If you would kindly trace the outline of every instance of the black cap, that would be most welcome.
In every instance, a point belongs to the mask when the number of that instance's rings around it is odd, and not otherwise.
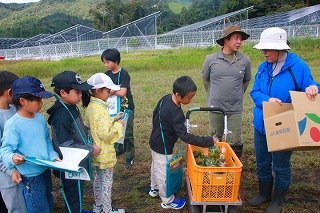
[[[80,75],[72,71],[64,71],[58,74],[53,78],[51,86],[58,88],[71,88],[82,91],[90,90],[93,87],[90,85],[85,81],[83,81]]]

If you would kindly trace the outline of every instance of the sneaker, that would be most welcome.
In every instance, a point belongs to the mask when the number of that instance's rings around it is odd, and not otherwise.
[[[152,197],[157,197],[159,194],[159,190],[158,189],[150,188],[149,195]]]
[[[119,209],[112,207],[110,211],[108,212],[111,213],[125,213],[125,210],[123,209]]]
[[[93,212],[96,213],[101,213],[103,209],[102,210],[102,206],[96,206],[94,203],[93,208]]]
[[[184,206],[186,202],[186,200],[182,198],[175,197],[173,201],[172,202],[167,204],[163,203],[161,203],[162,208],[169,209],[182,209]]]

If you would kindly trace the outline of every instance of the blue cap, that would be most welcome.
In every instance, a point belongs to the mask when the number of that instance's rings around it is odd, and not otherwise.
[[[14,81],[11,87],[13,95],[13,96],[18,95],[26,94],[30,94],[37,97],[42,98],[49,98],[53,96],[54,95],[50,92],[46,91],[42,83],[38,79],[31,76],[25,76]]]

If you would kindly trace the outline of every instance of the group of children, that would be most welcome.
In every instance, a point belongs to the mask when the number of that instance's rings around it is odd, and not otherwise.
[[[19,78],[11,72],[0,71],[0,133],[1,138],[0,159],[0,188],[3,199],[9,212],[53,212],[52,182],[51,172],[48,168],[34,164],[25,160],[27,156],[36,157],[44,160],[57,161],[64,160],[59,147],[74,147],[88,150],[89,154],[79,165],[91,171],[91,156],[93,156],[93,164],[95,171],[95,176],[93,184],[94,198],[94,212],[125,212],[124,209],[114,209],[111,204],[111,193],[113,177],[113,168],[116,162],[116,155],[125,151],[126,164],[130,169],[133,164],[134,154],[133,123],[134,107],[130,84],[130,77],[127,71],[120,67],[120,52],[115,49],[107,49],[101,54],[101,59],[108,71],[104,73],[97,73],[91,76],[87,81],[83,81],[80,75],[72,71],[64,71],[53,77],[52,84],[55,95],[45,90],[43,84],[36,78],[29,76]],[[171,160],[174,146],[179,137],[184,142],[206,147],[213,146],[217,139],[213,137],[201,137],[188,133],[185,124],[185,117],[181,108],[181,104],[189,104],[197,92],[197,87],[190,77],[183,76],[176,79],[173,85],[173,93],[165,96],[160,100],[153,112],[153,127],[150,139],[152,161],[151,170],[151,187],[149,194],[153,197],[160,195],[162,208],[181,209],[185,204],[185,199],[166,195],[166,153]],[[59,178],[65,203],[66,210],[73,213],[82,211],[83,180],[68,179],[64,171],[53,170],[54,175]],[[130,115],[127,121],[125,131],[121,112],[115,116],[111,117],[106,100],[113,95],[121,97],[121,110],[130,109]],[[52,107],[48,109],[48,123],[51,127],[51,138],[45,117],[39,113],[42,107],[42,99],[46,99],[56,95],[56,100]],[[82,101],[85,111],[85,116],[83,121],[77,105]],[[114,145],[124,136],[124,147]],[[162,138],[166,138],[165,147]]]
[[[51,161],[60,161],[64,159],[59,147],[71,147],[89,150],[89,154],[79,165],[91,171],[91,156],[93,156],[93,164],[95,169],[94,188],[94,197],[95,203],[94,212],[126,212],[122,209],[116,209],[111,206],[111,192],[113,176],[113,168],[116,162],[116,155],[114,144],[127,134],[123,127],[124,123],[120,118],[121,113],[114,117],[110,116],[106,102],[107,98],[111,95],[116,95],[121,97],[131,104],[127,109],[134,110],[133,101],[130,85],[130,78],[127,72],[119,67],[120,53],[114,49],[106,49],[102,55],[102,60],[112,77],[119,80],[116,85],[106,73],[97,73],[90,77],[87,81],[83,81],[80,75],[72,71],[64,71],[53,77],[52,84],[55,95],[50,92],[46,91],[39,79],[29,76],[19,78],[13,73],[6,71],[0,71],[0,125],[1,129],[0,170],[0,184],[1,194],[8,212],[30,213],[37,212],[53,212],[52,180],[50,169],[24,160],[28,156]],[[83,180],[69,179],[63,171],[53,170],[54,175],[60,178],[60,182],[67,212],[82,212]],[[134,151],[133,138],[133,113],[130,113],[128,139],[125,138],[126,163],[129,169],[133,164]],[[46,112],[49,114],[48,123],[51,127],[51,138],[45,117],[39,113],[42,107],[42,99],[46,99],[56,95],[56,100],[52,107]],[[85,108],[85,120],[83,121],[77,105],[82,101]]]

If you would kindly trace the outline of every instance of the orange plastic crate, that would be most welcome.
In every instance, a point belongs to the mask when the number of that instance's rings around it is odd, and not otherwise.
[[[187,176],[189,177],[190,181],[192,196],[192,200],[195,202],[234,202],[239,200],[240,179],[241,179],[242,164],[228,143],[222,142],[218,142],[217,144],[219,148],[224,147],[226,150],[224,154],[226,158],[226,167],[208,167],[198,166],[193,155],[193,151],[200,148],[203,153],[208,153],[208,148],[204,148],[191,145],[188,145],[187,150]]]

